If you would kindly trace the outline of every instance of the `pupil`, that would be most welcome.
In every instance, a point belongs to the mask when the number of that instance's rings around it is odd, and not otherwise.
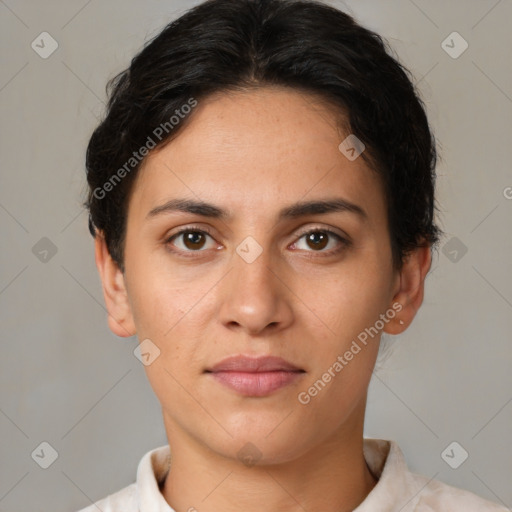
[[[325,247],[327,243],[327,237],[325,233],[315,232],[316,233],[311,233],[308,238],[308,241],[313,243],[316,249],[320,248],[321,249]],[[316,236],[322,240],[315,240]]]
[[[190,232],[186,235],[185,240],[186,245],[187,244],[189,243],[193,246],[200,244],[202,236],[202,234],[197,232]],[[198,248],[196,247],[191,247],[194,248]]]

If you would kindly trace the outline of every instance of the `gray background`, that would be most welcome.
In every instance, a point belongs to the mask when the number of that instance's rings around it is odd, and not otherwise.
[[[133,482],[138,461],[145,452],[166,442],[159,405],[147,382],[142,366],[133,354],[137,340],[116,338],[108,329],[99,278],[94,263],[93,245],[81,204],[85,194],[84,153],[88,139],[103,110],[105,81],[125,67],[144,41],[197,1],[42,1],[0,0],[1,69],[0,74],[1,157],[0,216],[1,235],[0,298],[2,345],[0,364],[0,511],[74,511]],[[424,98],[442,153],[438,171],[440,222],[446,234],[427,281],[425,302],[413,326],[403,335],[393,338],[370,387],[365,436],[398,440],[411,469],[512,507],[512,450],[510,435],[512,420],[511,334],[512,328],[512,188],[511,164],[512,76],[510,64],[512,1],[355,0],[344,2],[330,1],[385,37],[413,73]],[[466,461],[453,470],[440,455],[454,440],[470,454]],[[30,46],[46,30],[60,45],[48,59],[41,58]],[[470,45],[459,58],[452,58],[441,45],[456,30]],[[38,446],[46,440],[59,454],[48,470],[36,464],[50,461],[51,449]],[[50,239],[58,252],[42,252],[50,246],[43,237]],[[451,460],[460,460],[462,449],[456,446]],[[447,40],[457,51],[460,42]]]

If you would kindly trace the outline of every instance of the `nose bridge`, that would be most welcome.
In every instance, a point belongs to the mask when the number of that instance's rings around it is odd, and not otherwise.
[[[251,237],[247,237],[236,249],[232,259],[232,269],[226,277],[224,284],[224,299],[221,311],[221,320],[226,325],[237,325],[251,332],[260,332],[270,324],[283,325],[291,319],[291,311],[285,293],[286,289],[276,275],[272,263],[272,254],[268,247],[264,248]]]
[[[233,256],[233,271],[236,276],[238,283],[250,290],[254,287],[257,292],[259,287],[261,292],[267,293],[270,292],[269,288],[276,284],[271,282],[274,275],[271,269],[271,253],[269,248],[264,248],[258,245],[257,248],[252,241],[244,241],[236,248],[236,255]]]

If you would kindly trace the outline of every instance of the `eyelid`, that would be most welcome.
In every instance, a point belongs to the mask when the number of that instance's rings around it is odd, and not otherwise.
[[[305,250],[304,253],[306,258],[313,258],[332,257],[341,254],[345,250],[352,246],[352,242],[349,236],[345,234],[341,234],[335,231],[334,228],[319,226],[313,227],[306,227],[302,229],[297,233],[295,241],[290,245],[295,245],[306,235],[318,232],[327,234],[330,238],[334,237],[338,240],[337,247],[327,250],[322,250],[318,251],[312,250]],[[299,251],[303,251],[300,248]]]
[[[189,225],[180,228],[176,231],[170,234],[164,236],[163,240],[165,244],[169,244],[173,239],[187,232],[195,232],[204,233],[208,235],[213,239],[214,239],[211,228],[207,226]],[[203,252],[201,251],[185,251],[188,252]],[[180,251],[178,248],[178,251],[182,252],[184,251]]]
[[[350,242],[350,238],[347,234],[340,230],[336,230],[336,228],[320,225],[315,226],[311,226],[305,227],[300,229],[298,233],[299,236],[313,232],[319,231],[329,233],[337,236],[348,243]]]

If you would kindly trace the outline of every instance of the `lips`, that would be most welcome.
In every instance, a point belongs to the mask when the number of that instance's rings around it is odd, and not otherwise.
[[[305,371],[279,357],[269,356],[254,358],[243,356],[233,356],[225,359],[205,371],[216,381],[225,386],[244,396],[262,397],[270,394],[294,382],[303,375]]]
[[[253,358],[242,356],[233,356],[225,359],[220,362],[207,371],[216,372],[227,371],[246,372],[250,373],[257,372],[286,371],[302,371],[301,369],[279,357],[269,356]]]

